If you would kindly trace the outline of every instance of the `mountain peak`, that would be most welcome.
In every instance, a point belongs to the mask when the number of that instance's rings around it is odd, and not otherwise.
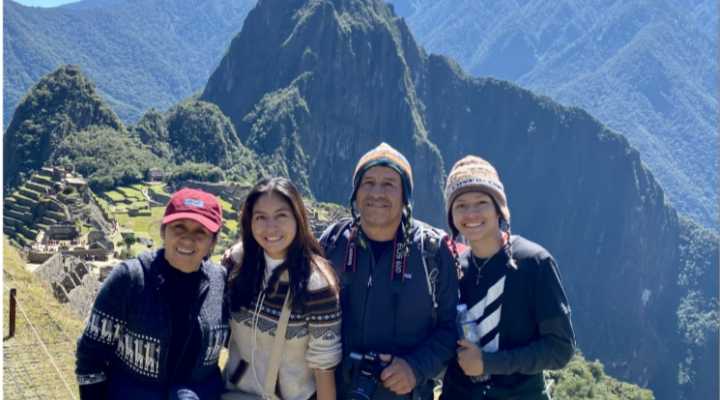
[[[124,127],[115,113],[97,93],[94,83],[82,74],[80,67],[64,65],[51,72],[37,82],[22,99],[4,136],[4,148],[13,150],[4,154],[4,180],[6,188],[16,186],[33,173],[39,170],[58,144],[68,136],[91,127],[109,128],[119,131],[124,131]]]
[[[402,20],[396,17],[388,5],[378,0],[261,0],[249,14],[242,31],[234,39],[219,66],[208,81],[202,99],[216,104],[232,121],[241,140],[257,152],[271,153],[277,148],[289,162],[284,168],[300,177],[307,176],[314,195],[338,203],[346,203],[351,187],[350,178],[354,164],[363,154],[386,138],[432,179],[418,183],[418,210],[430,213],[430,203],[442,201],[441,190],[444,174],[442,160],[436,147],[429,142],[414,84],[410,59],[421,65],[423,56]],[[302,152],[302,158],[290,153],[290,146]],[[338,183],[347,188],[347,193],[338,194]],[[301,161],[305,156],[309,161],[305,166]],[[323,134],[307,135],[308,131]],[[393,118],[378,118],[384,114]]]

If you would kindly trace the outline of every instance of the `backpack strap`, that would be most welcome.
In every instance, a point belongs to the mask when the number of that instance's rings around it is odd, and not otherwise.
[[[424,269],[429,293],[432,299],[433,306],[432,315],[432,326],[435,326],[437,319],[437,310],[438,306],[436,298],[436,286],[439,274],[439,269],[438,252],[440,247],[444,232],[438,230],[428,225],[423,224],[421,234],[422,232],[421,250]]]
[[[275,394],[278,380],[278,374],[281,361],[283,348],[286,340],[286,333],[291,313],[290,293],[288,290],[277,325],[267,374],[266,376],[264,390],[262,396],[262,400],[279,400]]]
[[[421,225],[421,232],[422,236],[421,249],[423,263],[429,294],[432,298],[433,308],[431,314],[433,328],[437,320],[437,310],[438,306],[436,298],[436,286],[439,274],[439,267],[438,254],[441,242],[448,235],[443,231],[426,224],[418,221]],[[333,225],[330,232],[321,243],[325,256],[329,257],[330,253],[334,250],[340,237],[346,229],[352,224],[352,218],[345,218]]]
[[[339,221],[333,225],[330,232],[325,239],[326,240],[319,242],[322,248],[326,259],[334,249],[340,236],[352,222],[352,218],[344,218]]]

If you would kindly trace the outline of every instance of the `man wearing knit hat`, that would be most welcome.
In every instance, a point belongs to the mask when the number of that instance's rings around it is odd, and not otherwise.
[[[556,262],[549,252],[537,244],[519,236],[510,234],[510,214],[503,186],[494,167],[479,157],[467,156],[455,164],[448,177],[445,195],[448,224],[454,239],[461,233],[468,241],[471,248],[459,255],[459,262],[463,273],[460,283],[460,302],[467,305],[468,317],[478,324],[476,343],[461,339],[455,360],[451,362],[445,375],[441,400],[503,399],[508,400],[549,400],[542,370],[563,368],[574,355],[574,336],[569,314],[570,310]]]
[[[411,168],[405,157],[387,144],[383,143],[362,157],[355,170],[350,205],[353,218],[336,224],[328,229],[321,239],[327,259],[332,263],[340,279],[343,322],[342,332],[344,357],[343,366],[336,371],[337,399],[344,399],[363,379],[357,379],[352,360],[355,355],[379,354],[379,359],[390,364],[381,371],[373,399],[431,399],[433,390],[433,379],[441,373],[455,353],[457,335],[455,324],[458,282],[453,256],[438,231],[412,218],[412,197],[413,185]],[[434,253],[426,243],[435,243]]]

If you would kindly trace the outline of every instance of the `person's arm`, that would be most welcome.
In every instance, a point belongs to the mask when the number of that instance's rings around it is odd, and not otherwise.
[[[220,264],[224,267],[229,271],[230,271],[237,265],[242,261],[243,249],[242,242],[238,242],[231,247],[225,250],[221,259]]]
[[[573,329],[568,314],[539,322],[541,338],[525,346],[510,350],[491,353],[483,352],[484,373],[494,375],[507,375],[517,372],[528,375],[539,373],[545,370],[561,369],[572,359],[575,350]]]
[[[336,389],[334,375],[334,369],[326,370],[315,369],[315,378],[317,393],[317,400],[336,400]]]
[[[133,281],[127,263],[122,263],[113,270],[100,289],[96,298],[84,332],[77,341],[76,358],[76,376],[80,389],[81,400],[104,398],[107,392],[106,373],[107,366],[112,358],[118,344],[119,339],[127,323],[127,309],[132,300],[138,284]]]
[[[340,362],[342,358],[341,327],[341,312],[337,286],[328,282],[336,278],[332,275],[326,276],[316,269],[312,274],[307,286],[306,319],[308,324],[309,336],[308,348],[306,358],[309,368],[314,369],[318,400],[336,400],[336,390],[334,376],[334,369]],[[328,264],[326,273],[333,274]]]
[[[456,266],[452,254],[444,241],[441,241],[441,245],[438,251],[438,262],[439,274],[436,286],[436,300],[438,304],[437,313],[437,323],[432,333],[418,346],[414,352],[405,357],[405,361],[411,367],[416,379],[416,384],[421,384],[428,380],[436,378],[443,370],[455,355],[457,346],[458,334],[455,326],[458,298],[458,279]]]
[[[107,381],[103,381],[94,384],[80,385],[79,388],[80,400],[100,400],[108,398],[108,386]]]

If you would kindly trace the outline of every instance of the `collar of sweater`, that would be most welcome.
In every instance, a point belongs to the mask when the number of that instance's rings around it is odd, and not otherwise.
[[[266,267],[264,281],[264,285],[268,285],[267,284],[274,270],[286,260],[284,259],[275,259],[271,257],[265,252],[263,250],[265,261]]]
[[[167,261],[164,256],[165,248],[161,248],[152,252],[144,252],[139,255],[138,259],[143,268],[148,271],[147,276],[153,287],[159,288],[164,283],[165,279],[163,275],[164,266]],[[201,263],[199,271],[200,275],[201,283],[210,279],[208,272],[208,263],[211,263],[212,261],[204,259]]]

